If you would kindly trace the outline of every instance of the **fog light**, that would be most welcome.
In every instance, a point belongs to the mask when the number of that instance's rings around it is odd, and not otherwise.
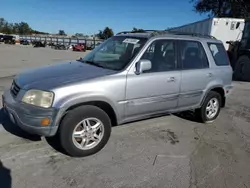
[[[48,118],[44,118],[43,120],[42,118],[41,125],[46,126],[48,126],[50,124],[50,120]]]

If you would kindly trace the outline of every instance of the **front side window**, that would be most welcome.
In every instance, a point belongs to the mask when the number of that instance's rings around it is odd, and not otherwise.
[[[109,39],[97,47],[91,52],[81,60],[81,61],[97,66],[109,69],[116,70],[121,70],[129,64],[132,59],[136,56],[142,47],[143,47],[147,40],[147,38],[142,38],[123,36],[114,36]]]
[[[141,59],[146,59],[151,61],[152,66],[151,70],[145,72],[161,72],[175,70],[177,69],[176,50],[175,45],[176,47],[176,43],[174,41],[168,40],[156,40],[150,45],[144,53]]]
[[[193,41],[180,41],[180,47],[182,67],[184,70],[193,69],[197,69],[208,68],[209,66],[208,60],[204,50],[202,46],[199,42]]]

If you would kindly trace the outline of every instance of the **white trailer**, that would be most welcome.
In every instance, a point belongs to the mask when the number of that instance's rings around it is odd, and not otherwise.
[[[217,39],[222,41],[227,51],[229,46],[226,42],[227,41],[236,41],[241,40],[242,36],[242,32],[244,28],[245,23],[245,19],[229,18],[209,18],[207,19],[181,26],[170,29],[169,31],[179,32],[192,33],[207,35],[211,35]],[[240,25],[237,29],[236,25],[239,21]]]

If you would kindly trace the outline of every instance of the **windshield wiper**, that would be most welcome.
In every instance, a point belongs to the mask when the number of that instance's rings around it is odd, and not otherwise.
[[[107,69],[108,67],[103,64],[97,63],[99,62],[89,61],[83,61],[81,62],[85,62],[85,63],[93,65],[98,67],[105,68]]]

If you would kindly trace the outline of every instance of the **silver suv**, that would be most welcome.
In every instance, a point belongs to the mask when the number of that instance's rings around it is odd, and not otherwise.
[[[216,119],[220,112],[220,108],[225,106],[226,98],[232,90],[232,70],[222,42],[210,37],[154,31],[145,31],[140,33],[126,32],[120,33],[110,38],[96,48],[86,56],[78,60],[31,70],[21,73],[14,78],[11,88],[4,93],[3,98],[4,108],[13,123],[30,133],[48,137],[58,135],[62,146],[69,155],[76,156],[86,156],[96,153],[104,147],[109,139],[112,126],[146,118],[165,113],[170,113],[190,110],[194,110],[199,120],[203,122],[211,122]]]

